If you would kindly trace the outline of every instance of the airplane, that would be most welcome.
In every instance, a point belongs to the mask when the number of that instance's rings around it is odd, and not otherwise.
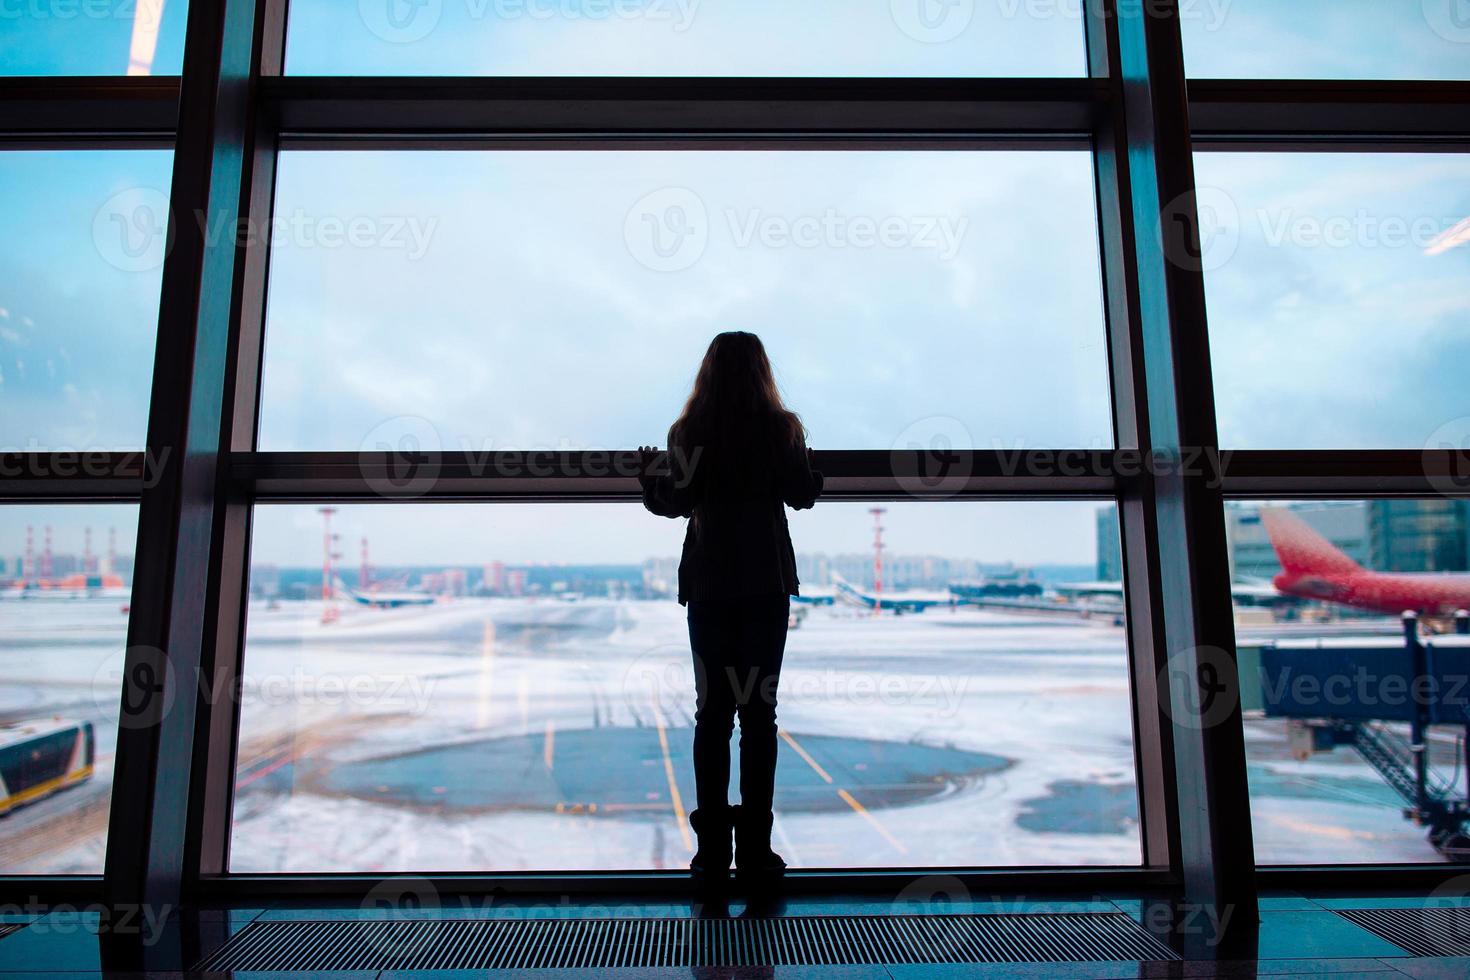
[[[1363,568],[1295,514],[1283,508],[1261,508],[1261,518],[1283,570],[1272,581],[1281,593],[1302,598],[1328,601],[1391,615],[1412,611],[1427,616],[1449,617],[1462,609],[1470,609],[1470,574],[1376,572]]]
[[[790,596],[792,604],[818,606],[830,606],[835,604],[837,594],[835,589],[818,586],[808,586],[803,584],[801,594]]]
[[[948,592],[909,590],[879,593],[867,592],[856,587],[834,572],[832,578],[837,591],[837,597],[851,604],[870,609],[891,610],[898,612],[922,612],[936,606],[952,607],[959,604],[959,600]]]
[[[363,593],[347,587],[341,579],[337,578],[334,583],[336,590],[360,605],[381,609],[388,609],[412,606],[425,606],[433,604],[436,600],[435,596],[419,592],[393,592],[375,591]]]

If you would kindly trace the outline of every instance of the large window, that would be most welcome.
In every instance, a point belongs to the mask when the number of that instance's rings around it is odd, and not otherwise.
[[[118,726],[137,516],[133,505],[15,505],[0,506],[0,781],[0,874],[98,874],[103,866]]]
[[[1469,845],[1455,807],[1466,798],[1465,737],[1470,708],[1470,637],[1456,634],[1457,612],[1470,606],[1470,501],[1441,498],[1239,502],[1227,508],[1227,529],[1236,584],[1237,629],[1254,836],[1258,860],[1264,864],[1374,863],[1463,861]],[[1404,612],[1418,614],[1412,643],[1405,635]],[[1419,782],[1413,760],[1421,753],[1429,762],[1425,779]]]
[[[177,75],[181,68],[187,0],[11,0],[0,7],[0,75]]]
[[[711,335],[732,328],[759,333],[829,479],[825,499],[792,519],[806,593],[795,607],[781,711],[777,844],[798,868],[1107,867],[1248,907],[1248,866],[1463,859],[1463,717],[1364,714],[1379,705],[1306,704],[1281,671],[1457,663],[1470,438],[1463,374],[1470,246],[1469,25],[1462,0],[1328,0],[1147,3],[935,0],[301,0],[230,4],[0,1],[0,673],[0,772],[11,808],[0,820],[0,874],[98,872],[105,846],[124,880],[185,838],[183,878],[112,881],[118,893],[238,886],[237,872],[674,870],[688,862],[690,659],[673,583],[682,530],[639,509],[634,446],[665,443]],[[1245,688],[1208,724],[1188,713],[1223,669]],[[135,739],[114,712],[123,695],[161,729]],[[1391,773],[1405,753],[1432,763],[1422,794]],[[204,677],[218,686],[178,710],[149,711]],[[14,807],[15,787],[64,762],[63,774]],[[1284,562],[1271,529],[1284,524],[1307,554]],[[1418,642],[1398,616],[1425,595]],[[139,595],[123,567],[139,540]]]
[[[261,449],[373,449],[414,433],[420,447],[481,453],[497,449],[626,447],[662,442],[710,336],[722,329],[750,329],[765,338],[791,404],[802,413],[817,448],[890,449],[916,424],[978,449],[1112,445],[1091,170],[1086,154],[1061,152],[449,152],[291,153],[282,157],[276,201],[260,437]]]
[[[5,229],[0,244],[0,451],[98,452],[140,449],[145,441],[149,389],[159,304],[159,287],[167,235],[170,152],[164,151],[16,151],[0,152],[0,225]]]
[[[1221,444],[1228,448],[1421,449],[1439,441],[1468,414],[1460,368],[1470,354],[1470,157],[1463,154],[1203,153],[1196,157],[1204,269]]]
[[[671,596],[682,526],[651,516],[635,504],[455,505],[344,505],[327,514],[309,505],[264,505],[256,511],[231,865],[233,871],[637,869],[685,867],[691,855],[693,669],[683,611]],[[1138,864],[1140,848],[1120,582],[1097,582],[1099,552],[1109,561],[1117,546],[1112,505],[1096,503],[908,503],[886,507],[881,584],[875,584],[872,514],[867,504],[825,503],[792,519],[804,594],[795,604],[780,688],[777,834],[788,860],[800,867]],[[323,593],[324,540],[344,555]]]
[[[287,70],[304,74],[565,76],[1016,76],[1081,75],[1085,69],[1081,16],[1065,4],[937,2],[914,0],[850,3],[839,0],[811,0],[798,4],[761,0],[450,0],[412,3],[390,0],[346,4],[333,0],[293,0],[289,14]]]

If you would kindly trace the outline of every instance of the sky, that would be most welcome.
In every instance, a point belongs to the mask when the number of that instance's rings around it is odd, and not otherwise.
[[[281,157],[267,323],[261,441],[264,449],[600,448],[662,442],[712,332],[750,328],[766,338],[788,401],[803,415],[816,448],[1111,446],[1090,160],[1081,152],[296,152]],[[1470,434],[1462,366],[1470,361],[1470,235],[1451,230],[1470,215],[1470,156],[1207,153],[1196,158],[1207,244],[1204,265],[1222,444],[1234,448],[1417,448]],[[776,4],[751,0],[427,0],[294,0],[287,69],[296,73],[1078,75],[1084,68],[1076,8],[1030,0]],[[0,159],[0,386],[0,449],[133,449],[145,430],[170,160],[168,151],[7,151]],[[1456,0],[1202,0],[1182,5],[1188,70],[1196,77],[1470,78],[1470,22]],[[154,0],[18,0],[0,6],[0,72],[17,75],[178,71],[185,5]],[[913,540],[946,544],[952,527],[1017,560],[1090,560],[1092,503],[1024,520],[997,504],[955,521],[949,504],[914,505]],[[415,520],[425,553],[450,555],[462,514],[434,507]],[[642,558],[643,518],[606,512],[607,552]],[[850,519],[809,516],[814,550],[851,550]],[[534,525],[506,551],[559,550]],[[136,29],[133,11],[157,12],[157,31]],[[7,514],[0,549],[24,529]]]
[[[286,70],[301,74],[419,74],[1077,76],[1086,71],[1078,0],[723,0],[291,0]],[[1470,78],[1470,13],[1459,0],[1179,0],[1187,69],[1192,77],[1399,78]],[[0,74],[107,74],[179,72],[187,6],[181,0],[6,0],[0,7]]]

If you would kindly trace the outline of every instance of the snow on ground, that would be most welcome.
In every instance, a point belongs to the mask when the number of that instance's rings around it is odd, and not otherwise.
[[[686,865],[694,780],[684,746],[694,706],[684,611],[673,602],[465,599],[393,611],[346,607],[337,623],[323,624],[319,602],[250,604],[231,868],[236,871],[432,871],[674,868]],[[782,779],[790,780],[776,828],[778,846],[794,866],[1127,865],[1140,861],[1124,631],[1110,625],[963,609],[879,618],[841,606],[809,608],[788,642],[780,694]],[[0,603],[0,718],[59,714],[89,718],[98,726],[99,774],[93,781],[0,819],[0,871],[100,871],[105,820],[61,820],[109,789],[125,618],[114,603]],[[1263,862],[1433,861],[1438,859],[1367,766],[1347,748],[1300,763],[1292,758],[1281,721],[1248,720],[1256,849]],[[410,798],[375,784],[375,774],[446,748],[517,754],[475,807],[423,802],[464,786],[424,785]],[[472,782],[474,766],[443,762],[425,781]],[[910,762],[952,757],[962,772],[920,772]],[[610,736],[637,731],[634,743]]]

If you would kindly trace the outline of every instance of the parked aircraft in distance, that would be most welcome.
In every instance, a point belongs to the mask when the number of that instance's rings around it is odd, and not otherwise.
[[[373,591],[359,592],[348,587],[339,577],[335,582],[336,589],[357,604],[374,608],[387,609],[411,606],[424,606],[433,604],[437,599],[429,593],[403,591],[399,592]]]
[[[1308,525],[1301,517],[1283,508],[1261,508],[1261,518],[1283,570],[1272,581],[1282,593],[1302,598],[1327,601],[1391,615],[1412,611],[1427,616],[1452,616],[1460,609],[1470,609],[1470,574],[1377,572],[1364,568]]]

